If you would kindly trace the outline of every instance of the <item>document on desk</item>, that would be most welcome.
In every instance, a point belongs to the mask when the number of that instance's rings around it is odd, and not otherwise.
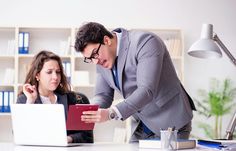
[[[224,148],[230,145],[236,144],[236,140],[222,140],[218,139],[220,140],[215,139],[217,140],[207,139],[205,140],[198,140],[198,144],[201,145],[208,147],[215,148],[219,149]]]

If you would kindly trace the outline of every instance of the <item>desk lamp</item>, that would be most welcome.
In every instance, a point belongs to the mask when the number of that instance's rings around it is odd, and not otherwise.
[[[202,25],[201,38],[192,45],[188,51],[188,54],[191,56],[199,58],[217,58],[222,57],[222,53],[220,49],[221,48],[229,58],[236,67],[236,60],[230,52],[215,33],[213,34],[213,25],[211,24],[204,24]],[[236,112],[235,112],[230,122],[226,131],[226,134],[225,139],[230,140],[234,139],[233,138],[233,133],[235,129],[236,123]],[[218,46],[219,44],[220,48]]]
[[[219,47],[217,46],[219,45],[229,58],[236,67],[236,60],[230,52],[215,33],[213,34],[213,25],[211,24],[203,24],[201,34],[201,38],[192,45],[188,51],[188,54],[194,57],[203,58],[217,58],[222,57],[222,54]]]

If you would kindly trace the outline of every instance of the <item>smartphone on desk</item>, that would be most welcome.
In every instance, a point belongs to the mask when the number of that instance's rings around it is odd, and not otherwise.
[[[81,121],[81,116],[84,111],[97,111],[99,106],[98,105],[86,104],[77,104],[75,105],[70,105],[69,108],[67,119],[66,126],[68,131],[69,130],[93,130],[94,128],[94,123],[86,123],[83,121]]]

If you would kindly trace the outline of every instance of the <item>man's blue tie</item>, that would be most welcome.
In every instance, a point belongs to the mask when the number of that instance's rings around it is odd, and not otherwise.
[[[117,57],[114,64],[114,65],[112,69],[112,72],[115,84],[118,89],[120,89],[119,84],[118,76],[117,65]]]
[[[149,135],[150,134],[153,132],[141,121],[142,127],[144,132]]]

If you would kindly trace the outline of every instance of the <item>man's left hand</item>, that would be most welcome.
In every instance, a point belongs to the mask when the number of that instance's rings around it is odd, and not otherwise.
[[[87,123],[98,123],[105,122],[109,120],[109,110],[107,109],[98,109],[98,111],[84,111],[82,117],[81,115],[81,120]]]

